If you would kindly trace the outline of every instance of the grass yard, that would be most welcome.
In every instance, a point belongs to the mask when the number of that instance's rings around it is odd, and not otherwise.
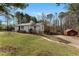
[[[11,32],[9,33],[7,32],[0,32],[0,55],[4,56],[8,55],[8,56],[12,55],[11,56],[17,55],[15,56],[29,56],[27,55],[34,56],[48,56],[46,55],[54,56],[52,55],[56,56],[57,54],[57,56],[64,55],[62,56],[66,55],[64,56],[71,55],[69,56],[73,55],[71,56],[75,55],[79,55],[79,49],[77,49],[77,48],[66,45],[65,45],[58,43],[53,42],[55,43],[53,43],[45,40],[39,36],[30,34],[15,33]]]

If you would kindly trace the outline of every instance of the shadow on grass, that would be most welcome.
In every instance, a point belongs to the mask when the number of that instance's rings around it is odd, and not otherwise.
[[[72,43],[68,41],[61,38],[56,37],[58,38],[56,39],[60,42],[67,44]]]
[[[53,37],[48,35],[43,35],[43,36],[48,38],[52,40],[54,40],[60,42],[67,44],[72,43],[68,41],[58,37],[54,37],[53,35]]]

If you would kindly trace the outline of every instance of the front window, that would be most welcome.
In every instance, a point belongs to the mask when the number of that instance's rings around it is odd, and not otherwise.
[[[24,29],[24,26],[21,26],[21,29]]]

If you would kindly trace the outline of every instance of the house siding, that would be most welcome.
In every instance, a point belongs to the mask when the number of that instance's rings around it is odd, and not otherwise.
[[[44,31],[44,25],[40,23],[37,23],[34,25],[27,24],[29,25],[24,24],[26,25],[20,24],[15,27],[15,31],[18,31],[19,29],[19,25],[20,27],[20,31],[24,31],[29,32],[29,29],[33,29],[35,32],[40,33],[40,32],[43,33]],[[22,25],[24,28],[21,28]]]

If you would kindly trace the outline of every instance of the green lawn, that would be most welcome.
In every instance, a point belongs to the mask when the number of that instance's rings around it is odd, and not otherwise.
[[[57,56],[62,55],[67,55],[65,56],[70,55],[79,55],[79,49],[66,45],[65,45],[58,43],[53,43],[45,40],[40,37],[40,36],[28,34],[16,33],[10,32],[12,33],[4,32],[0,32],[0,48],[2,48],[4,48],[2,49],[6,51],[1,51],[1,49],[0,50],[0,55],[5,55],[3,56],[8,55],[13,55],[22,56],[26,56],[31,55],[29,56],[36,55],[40,56],[41,54],[41,56],[44,55],[53,55],[51,56],[55,55],[59,55]],[[13,50],[16,50],[12,52],[7,50],[7,49],[11,47],[15,48],[17,48]]]

